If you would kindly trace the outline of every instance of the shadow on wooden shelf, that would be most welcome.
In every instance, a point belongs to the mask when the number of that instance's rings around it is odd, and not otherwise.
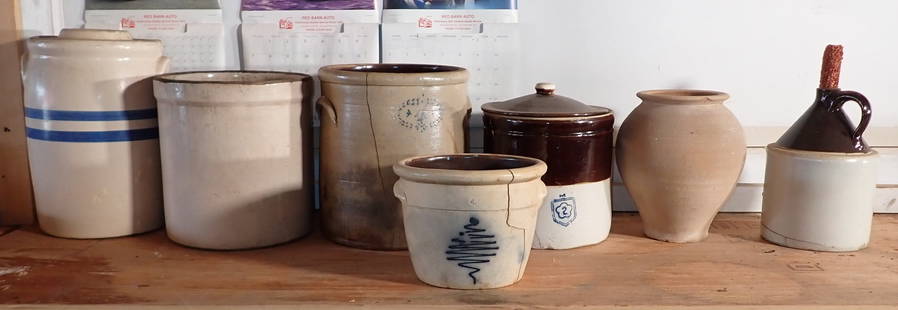
[[[792,305],[814,308],[820,305],[898,305],[898,215],[876,215],[873,240],[870,249],[852,253],[823,253],[781,248],[759,238],[759,214],[720,214],[714,222],[711,235],[704,243],[672,244],[644,238],[637,213],[615,213],[611,238],[599,245],[563,251],[534,250],[524,280],[509,288],[481,291],[463,291],[434,288],[416,280],[406,251],[383,252],[354,249],[332,244],[317,233],[280,246],[244,251],[205,251],[178,246],[167,239],[162,230],[132,237],[98,240],[67,240],[42,235],[35,226],[15,230],[0,238],[0,304],[78,304],[183,305],[305,305],[321,307],[365,306],[391,308],[453,307],[487,305],[558,308],[589,306],[660,306],[686,305],[719,307],[725,305]]]

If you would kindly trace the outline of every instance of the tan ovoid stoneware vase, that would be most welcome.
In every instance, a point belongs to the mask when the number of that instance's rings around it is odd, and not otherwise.
[[[534,158],[506,155],[484,154],[457,154],[416,157],[402,160],[393,167],[400,179],[394,186],[395,196],[401,201],[409,250],[415,272],[419,279],[432,286],[460,289],[483,289],[503,287],[513,284],[522,278],[533,241],[538,210],[546,194],[546,187],[540,178],[547,170],[547,164]]]
[[[212,249],[242,249],[266,246],[286,242],[310,232],[310,214],[313,209],[312,116],[311,98],[313,83],[308,75],[291,73],[222,71],[178,73],[156,77],[154,81],[155,95],[158,99],[161,149],[164,186],[166,228],[169,237],[176,242],[193,247]]]
[[[38,222],[42,230],[51,235],[69,238],[105,238],[129,235],[157,229],[162,225],[162,198],[156,106],[149,77],[166,72],[169,60],[162,55],[163,47],[159,40],[134,40],[124,31],[83,29],[65,29],[57,36],[40,36],[27,39],[27,53],[23,59],[23,74],[27,140]]]
[[[620,129],[616,146],[616,160],[624,183],[634,201],[642,219],[645,233],[650,238],[672,242],[697,242],[706,238],[712,221],[733,190],[743,167],[746,151],[746,144],[742,128],[737,119],[722,103],[729,97],[726,93],[700,90],[653,90],[640,92],[636,95],[644,101],[625,119]]]
[[[321,123],[321,140],[320,193],[323,231],[328,238],[340,244],[367,249],[394,250],[406,248],[400,202],[392,195],[392,187],[398,178],[390,167],[400,159],[420,155],[464,152],[466,148],[466,130],[471,107],[467,95],[468,72],[464,68],[435,65],[395,64],[371,64],[367,65],[343,65],[327,66],[320,69],[321,95],[318,103]]]

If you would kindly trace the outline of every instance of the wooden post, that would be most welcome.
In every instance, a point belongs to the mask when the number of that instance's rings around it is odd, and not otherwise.
[[[33,199],[26,145],[25,128],[23,110],[23,94],[20,70],[20,60],[24,48],[21,39],[21,25],[19,0],[0,1],[0,93],[2,97],[0,101],[0,226],[7,225],[21,225],[30,224],[34,221]]]

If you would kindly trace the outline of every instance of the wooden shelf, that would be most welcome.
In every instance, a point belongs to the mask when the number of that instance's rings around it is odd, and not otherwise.
[[[709,240],[694,244],[671,244],[643,238],[639,217],[634,213],[615,213],[611,238],[600,245],[565,251],[533,251],[524,279],[512,287],[494,290],[466,291],[434,288],[416,280],[406,251],[381,252],[352,249],[327,242],[318,233],[284,245],[248,251],[206,251],[182,247],[170,242],[162,231],[125,238],[98,240],[67,240],[42,235],[36,227],[0,230],[0,304],[29,304],[31,309],[48,304],[94,305],[111,303],[139,308],[155,305],[228,305],[237,306],[260,305],[300,305],[330,307],[436,308],[483,305],[521,307],[576,308],[587,306],[598,308],[658,309],[662,306],[704,306],[709,310],[739,305],[776,305],[819,310],[823,305],[898,305],[898,215],[876,215],[871,248],[852,253],[825,253],[782,248],[759,239],[759,214],[722,214],[715,220]]]

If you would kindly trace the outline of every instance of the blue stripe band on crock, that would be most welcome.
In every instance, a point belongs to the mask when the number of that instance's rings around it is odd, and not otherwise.
[[[152,119],[157,118],[157,108],[134,110],[108,111],[79,111],[57,110],[50,110],[31,108],[25,107],[25,114],[27,118],[47,120],[74,121],[116,121],[131,120]]]
[[[158,127],[130,130],[106,131],[62,131],[46,130],[31,128],[26,128],[27,137],[33,139],[46,141],[61,142],[117,142],[136,141],[154,139],[158,139],[159,135],[158,131]]]

